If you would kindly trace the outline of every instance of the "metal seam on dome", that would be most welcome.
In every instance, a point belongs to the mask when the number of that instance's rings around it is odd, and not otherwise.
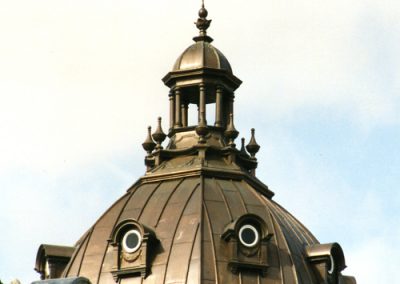
[[[210,218],[206,203],[205,202],[203,198],[203,204],[205,216],[207,220],[207,224],[208,226],[209,232],[208,232],[210,236],[211,248],[213,256],[213,267],[215,271],[215,276],[214,274],[215,279],[215,283],[217,284],[219,283],[218,274],[218,269],[216,255],[216,250],[215,243],[212,231],[212,227],[211,225]],[[204,192],[204,187],[203,190]]]
[[[279,242],[277,234],[277,222],[274,217],[272,212],[270,212],[269,217],[271,220],[271,221],[273,228],[271,228],[273,231],[273,238],[275,239],[276,243],[276,252],[278,263],[278,265],[281,277],[282,283],[285,283],[285,276],[284,276],[282,263],[281,256],[279,252]]]
[[[164,274],[163,281],[162,283],[166,283],[166,278],[168,270],[168,266],[174,242],[175,236],[181,220],[184,212],[189,202],[192,197],[195,190],[198,186],[196,186],[192,191],[187,200],[181,212],[179,217],[178,222],[174,230],[174,232],[172,236],[170,248],[169,249],[167,258],[165,266],[165,270]]]
[[[170,194],[165,202],[163,207],[160,213],[156,222],[155,228],[156,227],[157,227],[160,220],[165,210],[167,205],[168,205],[170,200],[174,194],[177,190],[180,185],[186,180],[188,179],[186,178],[181,178],[183,179],[179,180],[177,184]]]
[[[290,259],[292,266],[291,264],[291,269],[293,276],[296,280],[295,284],[296,283],[300,283],[298,281],[297,273],[295,267],[295,263],[292,257],[291,250],[285,237],[285,235],[282,229],[284,228],[282,226],[278,226],[276,229],[276,232],[279,232],[282,237],[282,239],[283,243],[280,245],[284,245],[284,246],[287,251],[288,256]],[[279,220],[277,216],[275,216],[276,223],[277,222],[279,222]],[[277,238],[277,242],[279,242],[279,238]],[[272,212],[273,215],[275,215],[275,212]]]
[[[249,211],[246,204],[244,200],[244,198],[237,184],[231,180],[230,181],[230,182],[236,189],[238,193],[238,194],[240,197],[241,202],[245,210],[246,214],[250,213],[249,212]],[[242,182],[241,180],[240,183]]]
[[[219,190],[218,190],[223,200],[229,216],[231,223],[233,220],[233,216],[230,207],[228,203],[225,195],[222,188],[218,182],[217,182],[215,178],[213,178],[213,182]]]
[[[221,60],[219,55],[220,55],[217,49],[215,48],[212,49],[217,59],[218,63],[218,65],[217,63],[219,69],[223,69],[221,64]],[[222,53],[221,54],[223,57]]]
[[[154,187],[152,192],[151,192],[147,198],[145,203],[144,204],[140,209],[140,211],[136,219],[138,221],[139,221],[141,216],[142,216],[144,210],[149,201],[156,191],[160,186],[162,183],[163,182],[158,182],[158,184]]]
[[[305,241],[309,244],[315,244],[316,240],[316,238],[308,231],[307,233],[306,228],[306,227],[290,213],[285,209],[281,206],[275,202],[274,201],[274,206],[278,208],[281,213],[280,214],[288,217],[285,218],[289,219],[289,217],[292,221],[293,219],[292,224],[296,224],[295,228],[299,228],[301,234],[305,233],[310,238],[309,240],[305,239]]]
[[[93,226],[87,239],[87,241],[84,249],[82,253],[82,258],[80,260],[79,267],[77,273],[77,275],[79,275],[81,270],[83,261],[86,251],[88,247],[89,242],[91,238],[92,234],[94,230],[94,226]]]
[[[71,260],[63,273],[66,277],[69,274],[72,267],[73,262],[74,262],[82,248],[82,246],[80,246],[74,253],[71,258]],[[81,241],[81,245],[85,244],[90,234],[91,234],[92,228],[86,232],[86,236],[84,237],[82,243]],[[79,267],[78,268],[79,270]]]
[[[194,235],[194,240],[193,238],[192,243],[191,250],[189,255],[189,259],[186,271],[185,283],[189,282],[188,281],[189,272],[192,258],[194,248],[196,244],[196,241],[198,237],[199,232],[200,222],[197,225],[195,234]],[[198,188],[197,186],[196,189]]]

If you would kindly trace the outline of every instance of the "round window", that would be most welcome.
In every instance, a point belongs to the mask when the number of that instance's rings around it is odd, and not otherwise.
[[[124,236],[122,242],[122,247],[124,251],[128,253],[132,253],[138,250],[141,245],[142,239],[142,237],[140,233],[137,229],[135,229],[128,231]]]
[[[249,225],[244,225],[240,228],[239,233],[239,239],[242,244],[247,247],[252,247],[256,246],[259,241],[259,233],[257,229],[252,225],[251,225],[247,224]]]

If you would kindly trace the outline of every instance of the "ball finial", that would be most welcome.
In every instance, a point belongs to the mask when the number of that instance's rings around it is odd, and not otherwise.
[[[204,0],[202,2],[202,6],[200,10],[199,11],[199,17],[202,18],[206,18],[208,16],[208,12],[205,8],[204,4]]]

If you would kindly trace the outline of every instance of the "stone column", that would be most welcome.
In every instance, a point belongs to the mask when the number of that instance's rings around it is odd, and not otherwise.
[[[206,108],[205,103],[206,105],[205,99],[206,101],[205,95],[206,97],[205,91],[205,87],[204,83],[201,83],[199,86],[199,121],[203,120],[205,123],[206,124],[207,124],[206,119]]]
[[[216,127],[220,127],[223,126],[222,117],[222,113],[223,111],[222,106],[223,108],[222,104],[223,90],[221,86],[218,86],[216,92],[216,102],[215,121],[215,125]]]
[[[169,94],[170,110],[170,129],[172,129],[174,127],[175,123],[175,104],[173,92],[171,89]]]
[[[181,93],[179,88],[178,87],[175,91],[175,127],[182,127],[181,114]]]

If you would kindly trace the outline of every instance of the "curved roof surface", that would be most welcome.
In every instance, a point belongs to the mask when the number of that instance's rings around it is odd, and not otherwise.
[[[207,41],[198,41],[192,45],[187,48],[179,57],[176,61],[173,67],[173,71],[178,71],[195,69],[200,68],[210,68],[229,71],[228,72],[232,73],[232,69],[226,57],[216,48]]]
[[[69,265],[64,272],[64,277],[81,276],[89,278],[92,283],[114,283],[111,272],[113,264],[109,242],[110,235],[114,228],[120,221],[132,218],[153,229],[161,243],[152,264],[151,274],[143,279],[139,276],[133,278],[121,279],[119,283],[255,283],[301,283],[316,283],[309,264],[304,260],[304,246],[319,243],[306,228],[283,208],[263,195],[256,189],[243,180],[211,178],[199,175],[190,177],[139,183],[135,185],[107,211],[81,239]],[[268,249],[269,268],[265,278],[258,273],[232,273],[228,268],[228,262],[224,240],[220,239],[225,226],[244,213],[252,213],[261,217],[271,230],[272,236]]]

